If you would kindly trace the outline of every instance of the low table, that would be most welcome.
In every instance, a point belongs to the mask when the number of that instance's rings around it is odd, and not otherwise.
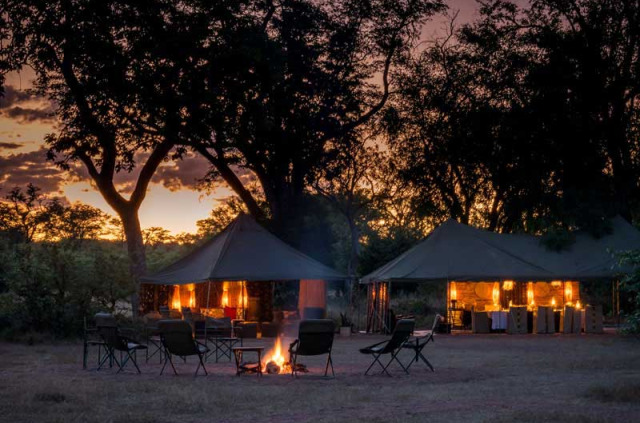
[[[215,336],[215,337],[208,338],[213,340],[214,346],[213,350],[209,354],[209,356],[215,354],[215,359],[217,363],[221,357],[227,357],[231,362],[232,350],[239,342],[242,347],[242,338],[232,337],[225,337]]]
[[[245,373],[256,373],[259,377],[262,376],[262,369],[261,358],[264,347],[231,347],[234,354],[236,363],[236,375],[238,376]],[[243,354],[246,352],[252,352],[257,353],[258,361],[257,363],[251,362],[243,362]]]

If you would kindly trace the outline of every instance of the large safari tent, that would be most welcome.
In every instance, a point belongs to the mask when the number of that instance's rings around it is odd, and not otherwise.
[[[298,308],[303,318],[305,309],[326,309],[326,281],[345,279],[343,274],[322,264],[285,243],[260,225],[249,215],[241,214],[219,234],[189,254],[159,271],[143,278],[142,283],[156,285],[164,289],[157,291],[153,306],[163,305],[179,310],[183,307],[194,308],[207,317],[228,317],[256,321],[271,320],[273,291],[275,282],[298,281],[300,285]]]
[[[547,306],[556,309],[576,305],[580,308],[580,281],[592,280],[613,281],[622,269],[617,267],[613,252],[640,248],[640,232],[622,218],[618,217],[612,219],[611,230],[609,234],[597,239],[586,233],[576,231],[574,243],[565,250],[553,251],[544,246],[540,237],[520,234],[499,234],[475,228],[449,220],[438,227],[422,241],[409,250],[361,279],[368,287],[367,316],[367,331],[387,330],[389,322],[389,303],[392,284],[405,282],[424,283],[447,281],[447,322],[453,326],[460,325],[463,310],[488,311],[506,310],[511,306],[525,306],[530,310],[540,306]]]

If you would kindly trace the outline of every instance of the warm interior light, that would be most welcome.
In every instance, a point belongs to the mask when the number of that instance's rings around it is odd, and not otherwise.
[[[229,304],[228,289],[227,287],[223,288],[223,293],[221,302],[223,307],[228,307]]]
[[[500,293],[499,284],[496,282],[494,285],[492,293],[492,297],[494,306],[497,306],[500,300]]]
[[[172,299],[172,308],[175,309],[180,310],[181,308],[180,290],[180,286],[179,285],[175,285],[174,287],[174,291]]]
[[[533,305],[534,303],[534,295],[533,282],[528,282],[527,287],[527,299],[529,304]]]
[[[509,291],[513,290],[514,284],[515,283],[511,280],[507,280],[503,282],[503,290],[508,291]]]
[[[581,307],[580,301],[578,301],[580,300],[576,301],[575,308],[579,310]]]
[[[556,301],[555,297],[552,297],[551,305],[554,307],[556,306]]]
[[[557,288],[561,286],[562,282],[557,280],[553,281],[552,280],[551,285],[552,287]]]
[[[457,300],[457,291],[456,284],[455,282],[451,282],[450,287],[450,299],[453,301]]]
[[[572,286],[571,282],[568,282],[565,288],[565,301],[569,303],[572,302],[572,294],[573,294],[572,290]]]

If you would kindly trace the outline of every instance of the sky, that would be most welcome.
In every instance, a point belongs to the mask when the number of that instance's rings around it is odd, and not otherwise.
[[[65,199],[70,203],[80,202],[94,206],[112,215],[117,216],[91,182],[85,170],[80,166],[71,172],[62,171],[46,160],[45,135],[56,131],[56,123],[50,106],[41,99],[32,97],[27,90],[31,85],[33,73],[26,69],[21,72],[8,75],[5,86],[5,98],[0,98],[0,197],[4,197],[14,186],[25,188],[29,182],[41,188],[44,194]],[[233,193],[223,186],[209,193],[198,191],[198,179],[204,176],[209,166],[205,160],[194,155],[180,162],[164,163],[154,177],[140,211],[142,229],[155,226],[163,227],[174,234],[197,231],[196,221],[207,217],[212,209]],[[470,22],[477,14],[476,0],[448,0],[449,14],[458,9],[457,23]],[[442,35],[448,19],[444,16],[436,16],[423,28],[423,38],[430,39]],[[120,173],[117,178],[118,188],[126,192],[136,177],[135,172],[131,174]]]

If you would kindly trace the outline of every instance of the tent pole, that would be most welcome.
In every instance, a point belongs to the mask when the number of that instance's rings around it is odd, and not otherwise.
[[[210,292],[211,282],[210,280],[208,281],[207,298],[206,305],[207,311],[209,310]],[[207,318],[205,314],[205,328],[204,332],[205,340],[205,346],[207,343]]]

